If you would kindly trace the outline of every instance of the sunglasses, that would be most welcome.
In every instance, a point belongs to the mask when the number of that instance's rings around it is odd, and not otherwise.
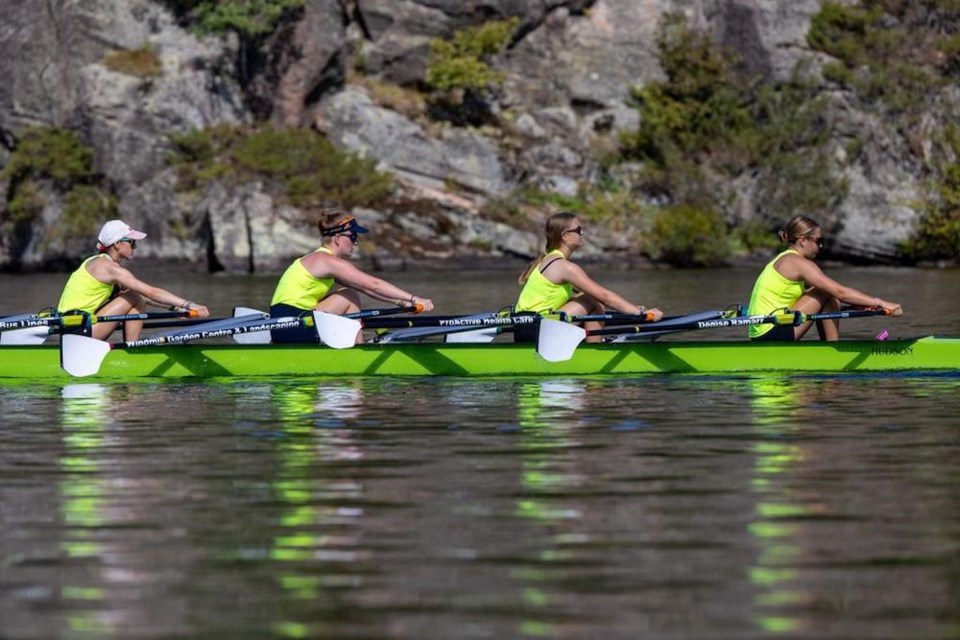
[[[339,234],[347,237],[350,238],[351,242],[355,244],[358,242],[358,233],[356,232],[350,232],[346,233],[343,233]]]
[[[117,242],[119,242],[128,243],[131,247],[132,249],[136,249],[136,240],[128,238],[122,238],[122,239]]]
[[[578,226],[578,227],[566,230],[562,233],[576,233],[577,235],[582,236],[583,234],[583,228],[582,226]]]
[[[824,246],[824,241],[822,237],[805,236],[805,238],[810,240],[814,242],[818,247],[822,249]]]

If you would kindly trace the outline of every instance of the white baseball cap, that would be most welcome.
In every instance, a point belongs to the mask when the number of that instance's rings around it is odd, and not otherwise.
[[[140,240],[148,236],[145,233],[135,230],[123,221],[119,220],[111,220],[103,225],[98,236],[98,242],[100,247],[105,248],[110,246],[123,239]]]

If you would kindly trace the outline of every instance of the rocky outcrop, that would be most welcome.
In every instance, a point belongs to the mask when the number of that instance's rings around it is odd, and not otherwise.
[[[153,0],[49,0],[43,3],[0,0],[4,23],[0,37],[0,163],[4,164],[25,127],[52,124],[78,130],[95,151],[95,165],[119,200],[119,214],[152,234],[143,255],[193,260],[210,268],[237,271],[272,268],[311,244],[302,213],[274,200],[261,184],[228,189],[214,184],[198,195],[178,192],[176,176],[165,165],[172,135],[217,124],[267,119],[288,126],[316,126],[340,147],[378,158],[381,168],[393,173],[407,202],[432,201],[433,218],[419,204],[366,213],[369,218],[424,248],[407,248],[411,255],[446,257],[464,254],[529,255],[539,250],[538,224],[483,220],[480,205],[527,183],[570,196],[597,178],[597,145],[613,145],[619,132],[641,127],[636,111],[625,104],[632,87],[662,78],[656,47],[657,26],[666,12],[681,11],[695,24],[740,53],[745,71],[773,78],[786,78],[800,59],[814,57],[804,42],[811,17],[821,6],[817,0],[306,0],[303,11],[265,40],[252,76],[242,79],[236,69],[238,46],[232,38],[199,37],[181,27],[163,3]],[[424,118],[394,110],[349,80],[357,72],[380,82],[421,89],[431,41],[487,19],[519,18],[515,39],[496,62],[506,81],[488,105],[501,126],[498,131],[424,123]],[[854,256],[883,258],[913,230],[919,179],[904,161],[903,141],[854,111],[838,108],[837,151],[843,153],[844,131],[868,128],[872,135],[848,171],[849,195],[837,213],[837,244]],[[52,187],[44,211],[33,224],[31,241],[14,251],[0,238],[0,268],[41,267],[87,249],[87,245],[54,233],[63,205]],[[142,48],[153,50],[161,63],[160,76],[141,77],[107,68],[107,53]],[[740,177],[730,219],[748,219],[757,212],[756,186]],[[630,249],[632,236],[622,230],[600,233],[596,251]],[[385,254],[405,250],[383,243]]]

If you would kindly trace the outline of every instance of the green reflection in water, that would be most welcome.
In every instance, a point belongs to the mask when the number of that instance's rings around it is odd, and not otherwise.
[[[583,408],[585,388],[580,381],[556,381],[543,380],[519,384],[517,394],[517,413],[521,436],[518,448],[524,452],[521,464],[521,485],[528,496],[516,502],[516,515],[545,527],[554,527],[560,523],[575,522],[582,517],[581,511],[573,507],[558,506],[549,494],[556,492],[562,493],[564,489],[576,486],[579,481],[577,475],[564,468],[568,452],[575,443],[570,436],[570,430],[577,422]],[[518,632],[527,637],[556,637],[559,631],[556,625],[537,618],[535,611],[551,606],[551,598],[547,592],[533,587],[525,587],[522,592],[525,613],[529,617],[521,622]],[[573,551],[552,547],[540,550],[537,560],[547,565],[568,561],[574,557]],[[549,572],[528,568],[511,572],[512,578],[540,583],[549,579]],[[560,536],[552,535],[547,537],[551,545],[560,544]]]
[[[110,412],[109,387],[97,384],[70,384],[61,390],[60,421],[63,428],[64,451],[59,460],[64,475],[59,487],[64,531],[60,546],[63,553],[71,559],[96,562],[104,556],[104,546],[94,539],[98,529],[106,525],[104,498],[107,491],[97,456],[105,446],[104,421]],[[65,623],[70,632],[78,634],[114,635],[114,630],[101,612],[89,608],[89,603],[106,601],[104,589],[89,586],[68,584],[61,587],[61,596],[65,602],[80,601],[87,603],[81,608],[67,606]]]
[[[323,504],[331,499],[339,503],[360,497],[360,483],[340,479],[323,481],[324,474],[318,473],[327,463],[362,459],[362,453],[353,440],[352,429],[345,428],[347,420],[357,417],[363,400],[360,390],[350,384],[341,385],[325,382],[270,386],[269,393],[277,413],[277,430],[284,435],[277,440],[276,452],[281,465],[270,484],[274,494],[284,507],[277,520],[281,533],[273,537],[267,557],[277,563],[273,577],[290,600],[310,602],[328,601],[337,597],[337,588],[361,586],[361,577],[318,567],[317,563],[352,563],[357,557],[351,548],[357,544],[355,538],[349,534],[333,536],[320,530],[362,516],[362,509],[348,509]],[[303,638],[315,636],[318,628],[297,620],[283,618],[272,625],[273,632],[284,638]]]
[[[753,445],[754,471],[751,484],[758,498],[755,508],[757,519],[748,526],[749,533],[757,540],[759,551],[755,565],[749,568],[749,580],[758,589],[753,601],[759,612],[754,623],[766,634],[790,634],[804,629],[808,625],[803,618],[795,615],[778,615],[777,610],[808,601],[810,596],[795,585],[799,574],[792,567],[803,553],[798,541],[800,526],[782,520],[807,516],[812,513],[811,507],[801,502],[779,481],[805,460],[803,447],[791,443],[772,440],[790,429],[803,405],[803,387],[797,381],[787,378],[765,376],[749,379],[754,425],[758,435],[766,439]]]

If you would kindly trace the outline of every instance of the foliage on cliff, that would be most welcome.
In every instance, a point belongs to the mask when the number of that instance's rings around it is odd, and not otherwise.
[[[290,13],[303,7],[304,0],[167,0],[168,4],[174,8],[179,14],[185,16],[190,24],[198,31],[202,33],[223,34],[232,31],[242,38],[253,39],[261,37],[273,32],[284,17]]]
[[[216,180],[229,184],[241,184],[261,180],[279,198],[299,207],[330,206],[350,207],[374,204],[386,198],[390,191],[391,181],[386,175],[376,170],[377,161],[337,150],[326,137],[312,130],[267,127],[252,129],[225,125],[174,137],[176,151],[170,162],[178,169],[181,189],[192,190]]]
[[[824,67],[824,76],[847,91],[857,108],[877,113],[901,133],[912,156],[903,160],[915,165],[917,173],[929,175],[927,200],[921,205],[923,215],[915,235],[900,248],[904,257],[913,260],[956,260],[960,252],[960,170],[956,161],[960,153],[955,128],[949,125],[943,132],[930,129],[933,118],[949,121],[957,119],[956,106],[939,98],[941,90],[960,79],[960,0],[864,0],[858,4],[850,5],[827,1],[812,21],[807,40],[811,46],[837,59]],[[937,104],[937,116],[931,113],[931,100]]]
[[[0,172],[0,181],[7,183],[6,208],[9,215],[3,222],[10,229],[26,228],[35,220],[48,204],[47,194],[56,193],[64,198],[62,221],[59,231],[63,235],[86,232],[100,220],[115,216],[117,202],[93,167],[93,149],[83,142],[76,132],[55,127],[33,127],[23,132],[8,162]]]
[[[430,98],[431,112],[434,117],[462,124],[481,124],[491,117],[483,95],[495,88],[504,80],[504,74],[494,69],[490,64],[491,58],[501,52],[508,45],[520,21],[516,18],[502,21],[491,21],[456,32],[451,40],[436,38],[431,41],[431,54],[425,76],[425,83],[435,91]]]
[[[705,260],[694,255],[697,242],[678,242],[684,228],[697,228],[723,211],[736,199],[737,178],[749,174],[755,178],[758,207],[771,224],[801,212],[828,219],[830,210],[845,197],[847,185],[838,175],[829,151],[830,129],[824,101],[802,67],[798,67],[789,82],[772,83],[739,74],[734,55],[718,47],[707,35],[690,28],[682,14],[668,14],[658,35],[659,58],[667,79],[632,90],[642,125],[621,137],[623,159],[641,160],[645,165],[639,188],[649,197],[668,200],[674,207],[661,213],[660,236],[666,239],[659,257],[675,264],[702,264]],[[738,221],[728,212],[727,227],[713,227],[718,246],[726,240],[726,230]],[[724,251],[709,256],[708,264],[724,259]],[[678,216],[675,230],[669,230],[670,216]]]

